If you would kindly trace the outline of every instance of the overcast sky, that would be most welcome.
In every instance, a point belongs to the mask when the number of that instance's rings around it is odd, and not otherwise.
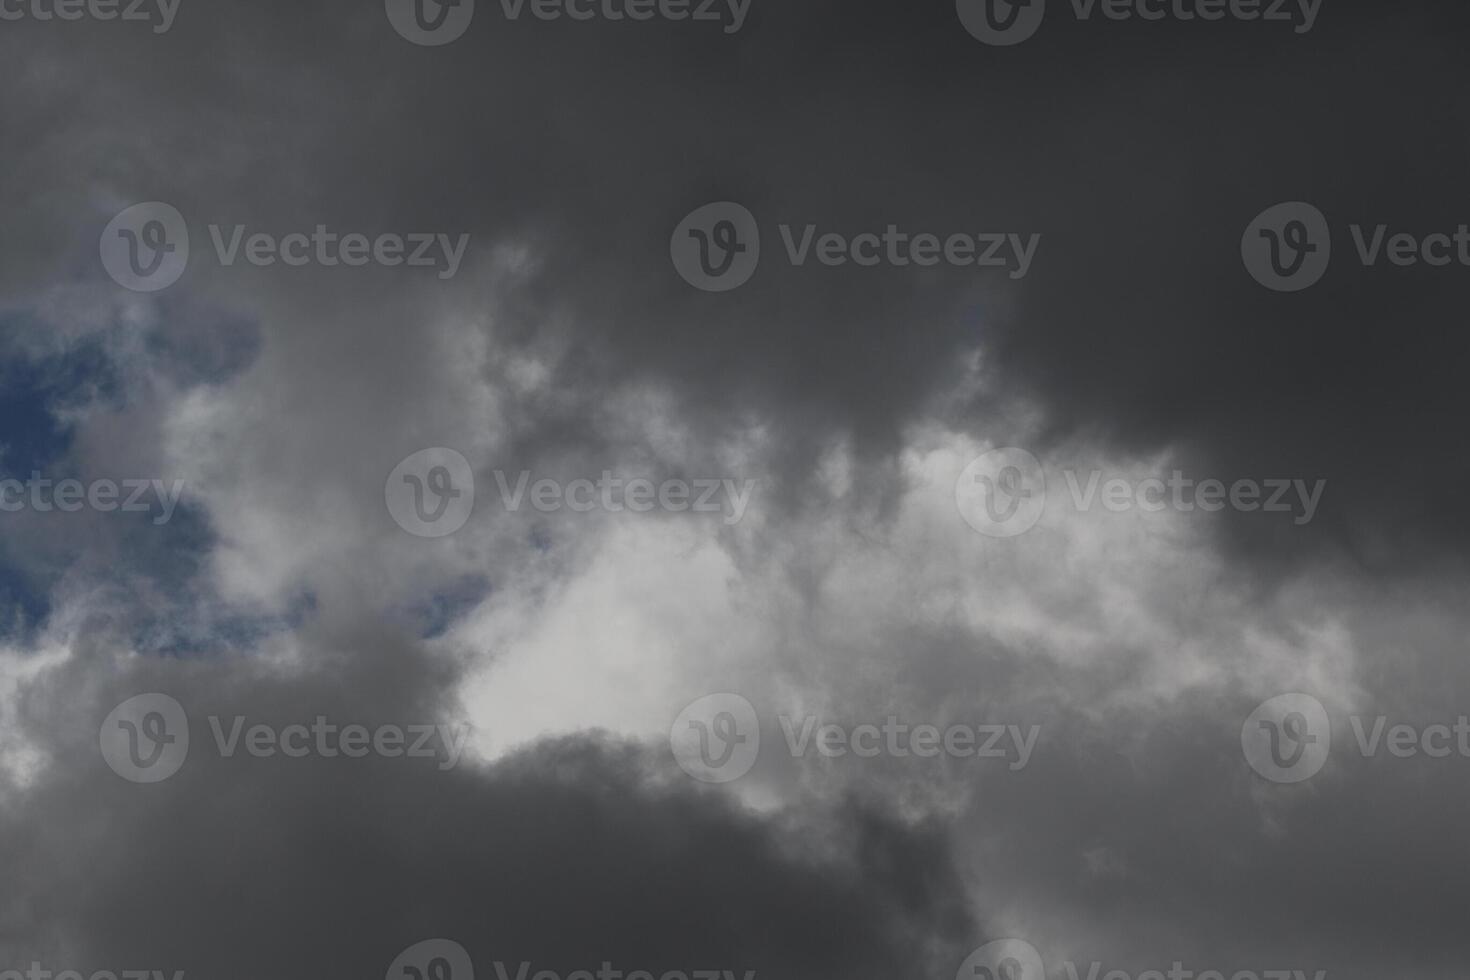
[[[1470,747],[1467,587],[1470,239],[1470,11],[1430,0],[1031,0],[687,0],[315,0],[294,4],[174,0],[0,0],[0,980],[82,977],[512,979],[653,980],[977,980],[1432,980],[1464,976]]]

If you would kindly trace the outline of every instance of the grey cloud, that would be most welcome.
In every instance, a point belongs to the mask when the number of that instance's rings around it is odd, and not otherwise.
[[[332,650],[325,635],[309,663],[282,670],[235,658],[200,661],[142,660],[116,670],[104,636],[79,646],[93,652],[36,677],[19,701],[27,739],[50,756],[36,784],[4,792],[7,911],[0,941],[4,962],[62,964],[80,969],[159,968],[217,977],[375,975],[413,941],[444,935],[463,943],[488,977],[494,960],[531,962],[564,972],[610,962],[625,969],[749,969],[761,976],[917,976],[964,948],[971,922],[938,828],[905,825],[865,808],[758,818],[676,776],[668,753],[590,732],[544,743],[491,766],[464,763],[450,772],[414,759],[217,758],[204,715],[240,712],[276,726],[319,715],[368,724],[436,721],[455,712],[443,688],[458,670],[366,626],[334,637],[351,646]],[[96,727],[114,702],[153,689],[170,692],[189,710],[193,740],[184,767],[162,784],[134,785],[108,771],[96,749]]]

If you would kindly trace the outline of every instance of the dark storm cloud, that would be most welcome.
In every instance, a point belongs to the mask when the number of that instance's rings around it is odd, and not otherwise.
[[[281,13],[193,2],[164,37],[102,24],[7,26],[6,128],[24,149],[9,159],[10,266],[33,273],[62,266],[68,233],[82,265],[99,215],[81,206],[102,182],[136,199],[161,197],[199,221],[241,222],[278,232],[301,220],[372,229],[420,227],[529,244],[540,265],[507,304],[505,336],[532,345],[569,330],[556,381],[568,390],[594,390],[639,376],[673,386],[707,428],[747,411],[766,416],[792,448],[793,480],[827,435],[850,430],[865,460],[894,446],[897,429],[958,375],[962,354],[983,343],[994,393],[1020,389],[1039,399],[1055,439],[1080,430],[1130,451],[1179,445],[1196,469],[1227,478],[1284,473],[1330,483],[1321,521],[1290,533],[1244,517],[1228,521],[1240,546],[1291,557],[1321,548],[1374,568],[1465,544],[1456,488],[1469,473],[1439,433],[1465,413],[1459,385],[1468,350],[1452,319],[1466,269],[1355,269],[1344,229],[1349,220],[1417,231],[1455,230],[1466,150],[1461,106],[1463,11],[1418,3],[1368,8],[1329,3],[1306,35],[1258,24],[1080,22],[1056,11],[1038,37],[1014,49],[987,48],[960,29],[951,5],[819,4],[756,6],[737,36],[693,24],[509,21],[485,2],[467,35],[445,48],[416,48],[393,33],[378,7],[326,3]],[[895,223],[907,231],[1042,234],[1029,277],[965,270],[791,268],[776,229],[781,222],[856,235]],[[1318,204],[1335,224],[1338,261],[1320,286],[1299,295],[1270,294],[1243,274],[1239,234],[1262,208],[1294,198]],[[733,294],[698,294],[671,273],[667,236],[688,210],[720,198],[743,202],[762,224],[765,258],[753,281]],[[993,402],[984,399],[955,421],[989,432]]]
[[[626,448],[598,425],[611,392],[643,382],[675,392],[682,419],[707,436],[755,419],[769,424],[785,503],[836,437],[852,434],[865,484],[893,491],[902,427],[929,414],[983,437],[1009,431],[1018,396],[1035,400],[1046,420],[1038,454],[1087,441],[1142,455],[1175,444],[1195,476],[1327,479],[1321,513],[1305,528],[1227,517],[1228,544],[1255,558],[1329,554],[1375,573],[1463,551],[1465,454],[1445,445],[1462,417],[1466,346],[1454,319],[1465,269],[1356,268],[1346,223],[1447,231],[1463,220],[1465,12],[1428,3],[1360,6],[1330,0],[1306,36],[1254,25],[1074,24],[1062,15],[1017,49],[989,49],[961,31],[950,3],[758,3],[737,37],[694,25],[504,22],[485,0],[471,33],[446,49],[414,48],[391,31],[378,3],[264,7],[187,0],[167,36],[98,23],[1,25],[0,283],[7,307],[30,308],[69,288],[125,319],[96,259],[99,229],[123,205],[157,197],[188,214],[200,257],[145,331],[154,347],[187,347],[163,373],[183,387],[233,378],[269,349],[288,351],[251,396],[288,420],[290,440],[271,427],[216,451],[246,459],[294,513],[315,517],[304,501],[374,499],[392,461],[441,431],[436,416],[379,426],[414,411],[437,385],[419,328],[441,315],[493,320],[497,343],[547,358],[553,393],[505,407],[511,447],[542,454]],[[66,957],[58,966],[180,968],[201,976],[377,974],[408,943],[443,934],[466,944],[478,963],[758,970],[758,976],[948,976],[974,938],[943,834],[861,814],[758,818],[665,779],[662,752],[589,735],[536,746],[488,768],[416,768],[396,760],[206,760],[209,726],[198,721],[199,757],[161,786],[127,785],[101,765],[95,730],[109,707],[129,694],[166,689],[200,713],[248,711],[282,724],[325,713],[400,724],[442,720],[458,672],[364,630],[311,641],[310,667],[282,675],[238,661],[150,660],[118,670],[96,650],[31,682],[19,703],[25,736],[52,754],[33,787],[5,791],[0,946],[8,958]],[[1356,980],[1398,965],[1379,946],[1430,971],[1457,960],[1452,896],[1464,890],[1453,815],[1464,801],[1454,764],[1364,772],[1345,761],[1310,787],[1261,800],[1232,740],[1251,699],[1227,686],[1137,716],[1075,707],[1092,693],[1145,687],[1157,662],[1119,644],[1107,670],[975,651],[963,630],[928,683],[942,692],[1026,683],[1058,692],[1045,753],[952,829],[983,870],[979,919],[1013,899],[1055,911],[1037,930],[1133,969],[1157,966],[1160,950],[1218,969],[1301,966]],[[205,226],[212,222],[282,233],[325,223],[344,230],[470,233],[472,260],[504,244],[528,249],[523,275],[480,283],[473,261],[453,282],[335,270],[213,270]],[[777,225],[824,230],[1041,233],[1027,278],[946,270],[789,267]],[[1337,258],[1322,283],[1298,295],[1267,292],[1241,266],[1240,233],[1269,204],[1311,200],[1333,221]],[[738,200],[759,218],[766,256],[751,283],[729,294],[697,293],[669,265],[669,232],[697,205]],[[1406,686],[1464,690],[1452,631],[1429,638]],[[460,589],[394,597],[429,628],[488,587],[453,570]],[[144,411],[146,426],[89,429],[80,440],[92,455],[151,445],[162,423]],[[987,386],[971,403],[935,407],[979,347]],[[784,568],[817,608],[830,582],[821,552]],[[1392,688],[1394,635],[1362,660],[1373,693]],[[1044,620],[1111,598],[1062,583]],[[1187,601],[1153,581],[1148,614],[1169,623]],[[296,477],[320,494],[300,493],[261,463],[325,463]],[[346,584],[323,605],[372,620]],[[919,660],[911,631],[894,631],[885,654]],[[216,649],[179,626],[163,648]],[[331,568],[378,570],[365,550]],[[1243,605],[1256,626],[1283,612]],[[1078,634],[1118,627],[1099,613]]]
[[[1101,972],[1167,970],[1177,961],[1193,971],[1323,970],[1334,980],[1367,980],[1392,975],[1439,979],[1458,975],[1467,954],[1456,898],[1470,881],[1456,827],[1466,806],[1466,755],[1396,757],[1380,744],[1368,757],[1360,753],[1351,717],[1369,731],[1380,714],[1389,724],[1454,724],[1464,713],[1467,667],[1442,623],[1378,605],[1347,626],[1357,649],[1362,689],[1348,701],[1319,690],[1332,716],[1331,756],[1321,773],[1298,785],[1275,785],[1253,773],[1241,753],[1241,726],[1258,702],[1261,664],[1244,668],[1241,680],[1223,680],[1208,670],[1169,694],[1152,693],[1172,664],[1169,651],[1131,643],[1115,628],[1099,640],[1107,655],[1060,664],[1046,656],[1027,656],[996,641],[922,627],[874,640],[876,648],[902,650],[902,661],[866,659],[861,648],[843,651],[844,681],[831,683],[834,721],[875,721],[896,710],[909,722],[955,717],[1036,724],[1042,728],[1030,761],[1017,771],[967,758],[835,759],[816,769],[813,778],[850,781],[877,799],[891,797],[895,783],[967,789],[968,806],[954,818],[952,836],[961,865],[971,869],[986,939],[1022,937],[1045,952],[1049,980],[1068,978],[1064,964],[1103,964]],[[1232,647],[1228,617],[1202,616],[1182,632],[1210,648],[1216,670],[1245,653]],[[869,688],[843,683],[867,665],[895,672]],[[1310,660],[1312,643],[1298,635],[1282,654],[1289,662]],[[1282,605],[1294,614],[1315,604],[1299,596]],[[1426,605],[1441,605],[1449,590],[1425,590]],[[1262,609],[1251,622],[1264,629],[1276,613]]]
[[[307,668],[275,669],[238,660],[137,660],[116,669],[104,635],[78,642],[79,658],[37,677],[17,702],[26,737],[50,758],[36,785],[4,793],[2,858],[7,881],[0,941],[4,967],[93,970],[151,968],[210,978],[382,976],[399,952],[424,938],[451,937],[471,951],[478,977],[493,977],[497,959],[514,975],[520,960],[563,973],[610,963],[620,970],[754,970],[757,977],[921,977],[962,954],[971,938],[965,900],[938,828],[905,826],[864,807],[759,819],[718,795],[695,792],[664,751],[591,734],[547,742],[488,767],[467,759],[448,770],[435,758],[251,757],[244,748],[222,759],[206,717],[219,714],[226,734],[236,713],[277,728],[321,716],[340,724],[457,724],[457,710],[444,691],[459,669],[360,626],[329,639],[316,627],[303,633],[321,644]],[[109,771],[97,749],[97,728],[117,701],[156,689],[174,696],[189,712],[191,743],[183,767],[163,783],[134,784]]]
[[[1405,760],[1357,757],[1345,718],[1335,718],[1333,764],[1306,786],[1271,786],[1241,765],[1240,721],[1255,705],[1248,696],[1190,693],[1161,711],[1117,710],[1097,719],[1062,711],[1050,716],[1034,761],[1022,775],[991,778],[977,794],[983,801],[956,839],[964,860],[984,861],[988,888],[1036,914],[1036,928],[1018,931],[1040,947],[1052,942],[1073,961],[1129,971],[1166,970],[1177,960],[1196,972],[1283,969],[1323,970],[1336,980],[1368,980],[1386,975],[1453,977],[1468,953],[1455,919],[1470,869],[1451,852],[1466,799],[1462,758]],[[1058,953],[1051,976],[1065,976]]]
[[[1461,377],[1470,354],[1463,332],[1452,326],[1470,283],[1466,267],[1399,269],[1386,262],[1364,269],[1347,226],[1387,224],[1390,232],[1454,232],[1466,219],[1462,178],[1468,151],[1462,108],[1451,95],[1466,86],[1465,63],[1455,52],[1466,25],[1464,10],[1407,3],[1387,8],[1330,4],[1310,37],[1247,42],[1243,29],[1150,49],[1139,43],[1111,56],[1136,62],[1094,102],[1088,142],[1054,178],[1052,205],[1068,224],[1028,294],[1023,316],[1005,324],[995,348],[997,370],[1032,387],[1046,401],[1055,433],[1082,431],[1130,451],[1180,444],[1189,470],[1225,478],[1279,473],[1328,481],[1322,517],[1309,528],[1284,530],[1243,514],[1231,520],[1234,543],[1256,553],[1296,556],[1323,546],[1360,568],[1386,572],[1440,553],[1462,558],[1468,526],[1458,497],[1467,475],[1465,454],[1445,445],[1445,434],[1467,416]],[[1296,295],[1269,292],[1246,276],[1239,257],[1240,235],[1257,212],[1286,199],[1312,202],[1326,214],[1333,231],[1333,264],[1320,284]],[[1084,77],[1099,61],[1084,60],[1069,77]]]

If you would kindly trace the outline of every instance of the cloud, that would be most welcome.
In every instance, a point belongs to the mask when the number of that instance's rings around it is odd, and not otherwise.
[[[307,630],[314,648],[264,659],[170,660],[118,656],[105,637],[76,637],[72,645],[89,649],[20,680],[20,727],[48,761],[33,784],[4,794],[5,858],[12,884],[3,947],[5,962],[61,964],[87,970],[147,967],[226,977],[375,973],[414,941],[448,935],[465,945],[486,977],[494,961],[567,971],[610,962],[620,969],[755,970],[758,976],[881,976],[918,971],[968,941],[965,902],[938,828],[903,824],[867,806],[789,812],[778,819],[760,820],[675,774],[668,754],[593,732],[542,742],[491,765],[470,760],[451,770],[411,758],[253,757],[242,749],[224,758],[205,716],[275,727],[325,718],[373,726],[456,720],[446,685],[458,668],[366,624],[333,637]],[[114,702],[143,691],[165,690],[187,708],[192,737],[184,767],[162,784],[134,785],[105,770],[95,728]]]
[[[1302,787],[1266,785],[1241,758],[1242,719],[1264,698],[1298,689],[1322,698],[1340,736],[1353,714],[1438,723],[1463,711],[1464,457],[1448,443],[1464,413],[1456,269],[1355,268],[1347,237],[1323,282],[1299,295],[1263,291],[1239,262],[1241,230],[1278,200],[1310,199],[1333,221],[1437,231],[1458,224],[1462,12],[1413,3],[1368,11],[1328,6],[1308,37],[1246,24],[1076,22],[1059,3],[1036,39],[1008,52],[977,44],[945,4],[755,4],[738,37],[692,24],[510,23],[483,1],[471,32],[440,50],[408,45],[376,6],[330,0],[288,11],[189,0],[166,35],[100,22],[6,24],[0,32],[0,126],[7,135],[0,264],[5,466],[186,481],[180,511],[163,527],[96,512],[0,514],[0,592],[13,607],[0,666],[2,962],[231,976],[376,973],[412,942],[446,935],[488,967],[757,970],[758,976],[947,976],[981,940],[1023,935],[1048,959],[1123,968],[1324,969],[1337,978],[1456,975],[1465,954],[1451,919],[1464,874],[1454,855],[1462,759],[1363,758],[1339,738],[1324,772]],[[324,715],[365,724],[474,723],[471,756],[450,771],[404,759],[216,757],[208,715],[290,725]],[[1041,725],[1035,753],[1019,772],[978,760],[793,756],[781,716],[827,721]],[[1177,468],[1194,478],[1326,480],[1320,511],[1304,525],[1258,513],[1081,509],[1060,471],[1140,482]],[[780,225],[826,233],[1040,234],[1026,278],[951,268],[792,265]],[[252,233],[469,234],[463,265],[451,279],[425,269],[220,265],[209,226]],[[755,488],[743,517],[508,508],[497,488],[525,471],[533,479],[729,479]],[[185,768],[157,787],[119,780],[98,752],[98,725],[127,696],[166,691],[188,708],[196,740]],[[739,692],[760,712],[762,752],[750,774],[724,789],[694,786],[673,763],[668,728],[693,699]],[[114,288],[97,256],[100,231],[126,205],[165,200],[187,217],[194,251],[179,283],[147,296]],[[670,263],[670,232],[695,208],[726,199],[751,209],[766,247],[750,283],[726,294],[693,290]],[[1010,540],[975,534],[955,506],[956,481],[973,458],[1005,445],[1033,451],[1051,475],[1038,525]],[[405,533],[385,505],[385,482],[401,460],[432,446],[461,452],[474,473],[477,506],[462,530],[440,540]]]

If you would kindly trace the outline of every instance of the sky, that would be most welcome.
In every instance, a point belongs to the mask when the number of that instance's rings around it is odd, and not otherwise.
[[[934,0],[390,0],[233,4],[215,0],[0,0],[0,980],[379,977],[407,980],[1430,980],[1464,976],[1470,791],[1469,526],[1465,298],[1469,293],[1470,11],[1429,0]]]

